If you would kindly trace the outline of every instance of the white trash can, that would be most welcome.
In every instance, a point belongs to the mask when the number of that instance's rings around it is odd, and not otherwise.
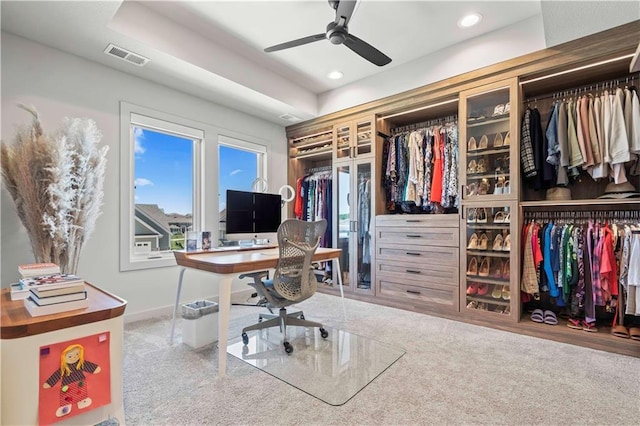
[[[202,300],[182,305],[183,329],[182,336],[183,342],[193,348],[198,348],[212,343],[218,340],[218,303],[206,300]]]

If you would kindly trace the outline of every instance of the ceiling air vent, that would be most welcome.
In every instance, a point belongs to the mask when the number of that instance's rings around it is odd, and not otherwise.
[[[286,113],[278,117],[280,118],[287,121],[294,122],[300,121],[301,119],[291,114]]]
[[[149,59],[127,50],[112,44],[109,44],[103,53],[116,57],[120,59],[131,63],[138,66],[144,66],[149,60]]]

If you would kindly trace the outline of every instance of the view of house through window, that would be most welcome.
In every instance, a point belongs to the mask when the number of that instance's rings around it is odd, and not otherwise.
[[[133,125],[134,145],[134,196],[135,220],[134,254],[143,255],[153,252],[184,248],[184,234],[193,228],[193,205],[194,151],[196,141],[168,133],[148,129]]]
[[[259,145],[224,137],[221,137],[219,148],[219,174],[218,178],[219,186],[219,240],[225,240],[226,220],[226,189],[245,191],[251,191],[262,192],[264,189],[257,180],[259,178],[264,178],[266,151],[264,147]]]

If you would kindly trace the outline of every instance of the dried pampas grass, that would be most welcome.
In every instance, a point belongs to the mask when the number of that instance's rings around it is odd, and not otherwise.
[[[19,217],[27,231],[36,262],[53,262],[59,264],[64,273],[76,273],[81,249],[92,233],[103,202],[103,188],[108,146],[99,147],[102,136],[93,119],[66,118],[62,129],[52,136],[44,135],[36,108],[19,105],[33,116],[32,125],[20,127],[13,145],[2,144],[0,151],[1,166],[5,185],[14,202]]]

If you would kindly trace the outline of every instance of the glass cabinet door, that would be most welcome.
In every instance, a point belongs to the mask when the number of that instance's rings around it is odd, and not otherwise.
[[[461,275],[464,285],[461,289],[461,310],[474,311],[485,311],[503,315],[511,315],[512,283],[517,281],[511,279],[511,264],[516,265],[515,259],[516,243],[515,239],[516,235],[512,236],[512,222],[512,207],[516,207],[514,202],[512,206],[494,204],[490,206],[465,206],[462,217],[464,223],[461,229],[466,229],[466,233],[462,233],[461,249],[465,254],[462,258],[465,263],[461,263]],[[513,285],[517,292],[517,284]],[[466,266],[466,271],[462,270]]]
[[[336,158],[338,159],[351,157],[351,123],[339,125],[335,127],[336,148]]]
[[[355,226],[357,228],[356,241],[355,240],[357,259],[357,275],[356,288],[362,290],[371,290],[372,286],[372,276],[371,278],[373,253],[372,240],[372,235],[374,232],[372,221],[373,214],[371,176],[371,162],[361,162],[356,165],[357,171],[356,189],[357,197],[357,204]]]
[[[463,183],[464,199],[469,200],[476,200],[496,198],[502,199],[506,198],[511,199],[517,198],[517,192],[514,188],[516,184],[513,178],[517,178],[514,168],[516,158],[512,154],[517,152],[515,145],[517,140],[515,120],[511,120],[512,114],[511,99],[514,99],[515,84],[490,89],[486,92],[477,94],[469,94],[462,97],[464,104],[463,137],[461,141],[461,148],[462,156],[461,173],[465,178]]]
[[[355,152],[356,156],[360,156],[372,153],[372,141],[374,140],[374,136],[372,130],[372,120],[364,120],[356,123],[356,129]]]
[[[352,232],[354,232],[351,216],[351,170],[350,163],[336,166],[337,184],[335,188],[337,212],[337,235],[334,241],[336,241],[336,247],[342,250],[340,261],[342,275],[341,279],[344,286],[348,287],[350,283],[350,243]]]

